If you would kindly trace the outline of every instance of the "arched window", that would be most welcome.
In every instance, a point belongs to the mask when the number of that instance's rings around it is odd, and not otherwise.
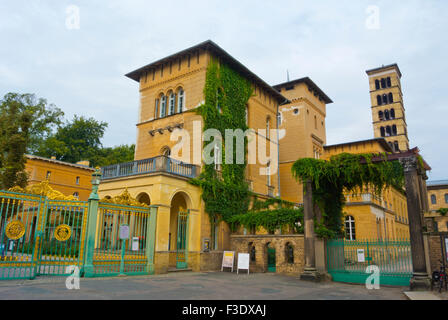
[[[399,152],[400,150],[399,149],[399,145],[398,141],[394,141],[394,150],[395,152]]]
[[[156,120],[159,116],[159,107],[160,101],[161,100],[157,99],[155,101],[155,118]]]
[[[436,195],[432,194],[434,195],[431,195],[431,202],[433,205],[437,204],[437,200]]]
[[[388,126],[386,128],[386,137],[391,136],[392,133],[391,128],[392,127]]]
[[[384,137],[385,137],[385,128],[383,127],[380,128],[381,136]]]
[[[398,126],[394,125],[392,127],[392,135],[395,136],[397,135],[397,127]]]
[[[178,91],[178,98],[177,111],[178,113],[182,113],[184,111],[185,99],[185,94],[183,89],[181,88],[179,88]]]
[[[288,264],[293,264],[294,262],[294,249],[292,245],[288,242],[285,247],[285,259]]]
[[[388,102],[389,104],[394,102],[393,95],[392,93],[389,93],[388,98]]]
[[[388,99],[386,94],[384,94],[383,97],[383,104],[387,104],[388,103]]]
[[[317,129],[317,116],[314,116],[314,119],[315,129]]]
[[[395,119],[395,110],[392,108],[390,111],[390,117],[391,119]]]
[[[160,99],[161,103],[160,110],[160,118],[162,118],[166,116],[166,104],[167,100],[166,96],[162,94]]]
[[[277,124],[279,127],[282,123],[282,114],[279,112],[277,115]]]
[[[385,120],[390,120],[390,117],[389,110],[385,110],[385,112],[384,110]]]
[[[256,250],[255,245],[252,244],[254,243],[250,243],[249,245],[250,258],[251,262],[256,262]]]
[[[391,87],[391,78],[389,77],[387,77],[387,87]]]
[[[169,108],[168,115],[172,115],[175,114],[175,104],[176,96],[174,92],[170,92],[169,95]]]
[[[444,195],[445,199],[445,203],[447,203],[448,205],[448,194],[446,194]]]
[[[355,227],[355,220],[353,216],[347,216],[345,220],[345,224],[346,238],[348,240],[352,240],[350,241],[356,240]]]
[[[386,81],[383,77],[381,80],[381,86],[382,88],[386,88]]]
[[[380,95],[377,95],[377,103],[378,105],[382,105],[382,99]]]
[[[378,116],[380,121],[383,121],[384,120],[384,116],[383,111],[379,111]]]
[[[171,155],[171,151],[169,147],[167,146],[166,146],[162,148],[161,151],[161,155],[168,157]]]
[[[380,82],[377,78],[377,80],[375,80],[375,86],[376,90],[379,90],[380,88]]]

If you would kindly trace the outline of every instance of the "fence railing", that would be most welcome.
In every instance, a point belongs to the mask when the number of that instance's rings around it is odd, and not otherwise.
[[[146,174],[150,173],[165,172],[176,175],[189,178],[196,178],[199,174],[199,166],[182,162],[166,156],[160,156],[152,158],[140,160],[108,166],[101,168],[102,174],[102,180],[114,179],[115,178]]]

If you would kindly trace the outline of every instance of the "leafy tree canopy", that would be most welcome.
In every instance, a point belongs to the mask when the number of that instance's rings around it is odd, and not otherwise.
[[[37,98],[32,94],[7,93],[0,102],[0,188],[6,189],[16,185],[23,187],[27,184],[27,177],[24,171],[26,159],[23,155],[27,152],[32,153],[46,137],[50,135],[53,129],[61,124],[64,113],[58,108],[53,105],[47,103],[45,99]]]

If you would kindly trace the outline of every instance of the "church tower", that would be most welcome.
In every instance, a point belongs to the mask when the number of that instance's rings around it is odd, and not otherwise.
[[[384,66],[366,71],[369,78],[370,91],[372,110],[372,115],[374,134],[375,138],[384,137],[395,152],[405,151],[409,150],[409,143],[401,85],[401,73],[397,63],[392,65]]]

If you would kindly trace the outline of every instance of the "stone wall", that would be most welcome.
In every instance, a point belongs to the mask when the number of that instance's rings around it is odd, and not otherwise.
[[[446,266],[448,263],[446,259],[446,248],[444,243],[446,238],[448,238],[448,232],[441,233],[433,232],[429,234],[429,254],[431,273],[440,269],[440,260],[445,259]],[[443,240],[443,250],[442,246],[441,237]]]
[[[276,249],[276,273],[299,275],[304,269],[304,235],[231,235],[231,247],[237,257],[238,253],[250,253],[251,246],[254,245],[256,250],[255,257],[255,262],[250,261],[250,272],[267,272],[267,249],[268,243],[271,247]],[[294,257],[294,263],[288,263],[286,256],[286,246],[289,242],[293,247]],[[235,262],[235,270],[236,268],[236,257]]]

